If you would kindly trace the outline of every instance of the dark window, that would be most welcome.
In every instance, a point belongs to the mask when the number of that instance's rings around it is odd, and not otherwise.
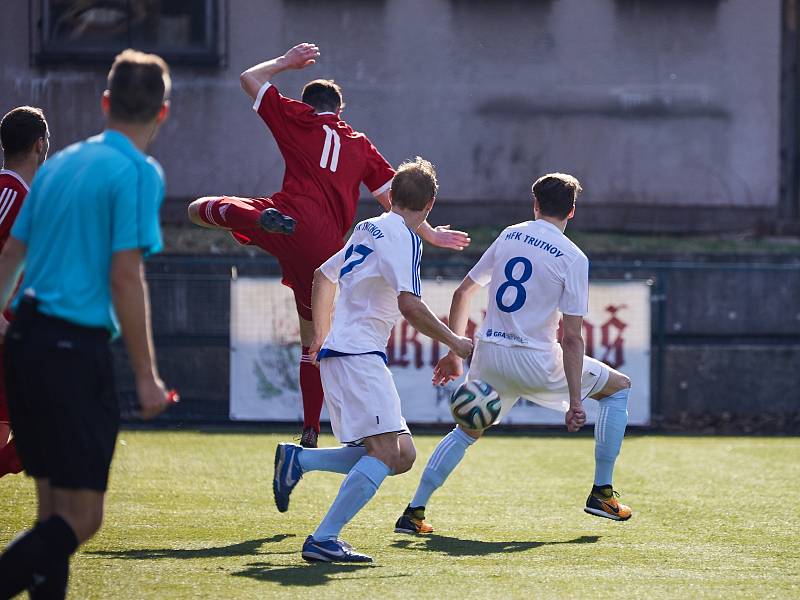
[[[222,63],[220,15],[223,9],[219,0],[39,0],[40,4],[38,46],[35,53],[38,62],[108,62],[120,51],[129,47],[160,54],[170,62],[213,65]]]

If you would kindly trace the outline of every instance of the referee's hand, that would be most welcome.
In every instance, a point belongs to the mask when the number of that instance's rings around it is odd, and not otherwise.
[[[153,418],[165,410],[170,403],[169,394],[163,382],[158,377],[147,377],[137,381],[137,391],[141,412],[142,418],[147,419]]]

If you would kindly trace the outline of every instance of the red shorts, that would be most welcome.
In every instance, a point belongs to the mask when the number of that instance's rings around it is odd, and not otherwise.
[[[269,233],[259,229],[230,231],[234,238],[241,244],[256,245],[274,256],[279,262],[282,272],[282,283],[293,290],[298,313],[303,319],[312,320],[311,303],[311,294],[314,271],[343,246],[343,237],[338,224],[321,210],[318,202],[312,199],[300,196],[291,197],[283,194],[279,194],[272,198],[235,199],[221,198],[222,202],[244,202],[260,211],[269,208],[275,208],[282,213],[292,217],[297,221],[295,232],[290,235]]]

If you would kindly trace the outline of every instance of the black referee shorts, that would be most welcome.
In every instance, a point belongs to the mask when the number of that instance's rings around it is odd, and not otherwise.
[[[119,426],[119,408],[116,397],[108,331],[103,328],[89,328],[37,313],[29,319],[13,321],[6,336],[5,351],[6,386],[10,416],[18,453],[26,473],[32,477],[49,479],[50,485],[60,488],[105,491]]]

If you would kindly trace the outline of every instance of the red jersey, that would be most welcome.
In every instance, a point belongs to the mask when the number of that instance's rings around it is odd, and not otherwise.
[[[29,190],[29,188],[23,178],[14,171],[2,169],[0,172],[0,251],[3,248],[10,234],[11,229],[26,196]],[[7,307],[3,312],[5,318],[10,320],[12,315]]]
[[[362,181],[376,197],[390,188],[394,170],[364,134],[354,130],[334,113],[316,113],[310,105],[282,96],[272,84],[268,82],[260,89],[253,107],[272,132],[286,165],[281,192],[271,197],[278,201],[281,195],[302,196],[313,199],[323,213],[339,226],[341,237],[352,227],[359,197],[359,187]]]
[[[13,171],[2,169],[0,172],[0,250],[3,248],[10,234],[11,229],[26,196],[29,190],[28,186],[21,176]]]

